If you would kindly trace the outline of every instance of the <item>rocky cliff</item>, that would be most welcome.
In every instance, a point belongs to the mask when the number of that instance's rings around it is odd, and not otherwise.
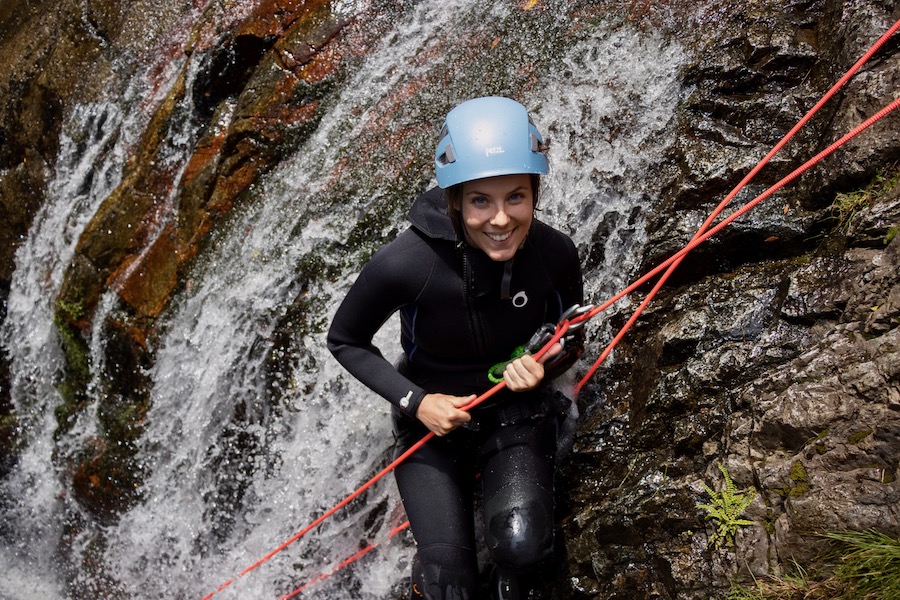
[[[891,115],[689,256],[579,399],[581,421],[560,477],[561,598],[706,598],[726,591],[731,583],[820,561],[823,531],[874,529],[900,536],[900,239],[900,115]],[[174,68],[173,85],[153,91],[141,104],[144,116],[121,166],[121,177],[80,234],[55,299],[56,324],[66,364],[58,383],[64,401],[56,410],[58,433],[63,436],[89,404],[95,390],[89,366],[100,300],[112,290],[119,311],[102,313],[108,339],[101,351],[107,367],[98,413],[102,426],[84,446],[58,452],[78,503],[102,523],[110,524],[141,499],[142,469],[138,455],[158,321],[177,292],[190,286],[190,266],[234,208],[258,201],[253,187],[313,133],[353,65],[390,31],[392,17],[410,9],[402,3],[377,2],[347,13],[324,1],[260,0],[231,11],[225,2],[189,7],[153,0],[124,4],[101,1],[9,2],[0,7],[0,179],[0,318],[4,317],[17,250],[46,199],[67,112],[121,90],[139,69],[159,78]],[[497,83],[513,95],[540,87],[541,69],[553,68],[553,46],[601,22],[653,32],[685,47],[691,58],[677,76],[686,92],[667,131],[673,142],[648,178],[658,183],[641,263],[646,271],[682,246],[711,209],[900,15],[890,0],[824,0],[690,3],[672,2],[519,2],[513,24],[549,47],[548,55],[503,57],[510,67]],[[377,115],[346,115],[365,123],[354,154],[343,157],[321,195],[352,198],[356,175],[376,169],[397,188],[381,209],[371,209],[337,249],[357,260],[369,252],[411,193],[428,183],[427,146],[445,105],[425,93],[436,83],[467,84],[472,96],[486,91],[478,56],[518,32],[500,31],[496,37],[456,45],[461,65],[429,71],[429,56],[419,57],[421,74],[396,91]],[[900,44],[896,35],[735,201],[754,196],[896,97],[900,84]],[[702,508],[730,477],[735,493],[753,496],[732,538],[718,539]],[[20,440],[17,409],[10,400],[10,362],[0,356],[0,474],[13,469]],[[280,327],[267,362],[272,390],[280,389],[279,361],[294,351],[292,319],[316,319],[300,294]],[[422,124],[379,138],[380,125],[400,112],[417,114]],[[603,316],[608,328],[622,324],[645,290]],[[334,261],[297,265],[297,278],[329,277]],[[600,229],[585,256],[603,252]],[[173,150],[188,146],[183,165],[169,160]],[[588,356],[607,342],[599,331],[590,342]],[[567,13],[565,25],[553,25],[553,10]]]
[[[588,404],[569,470],[575,496],[564,520],[576,597],[630,598],[622,589],[639,589],[652,598],[708,598],[711,584],[725,592],[732,581],[793,574],[795,563],[813,570],[824,560],[824,532],[872,529],[898,535],[898,354],[898,219],[897,122],[895,116],[874,134],[854,143],[754,215],[695,252],[642,320],[604,378],[606,389]],[[723,29],[741,34],[712,40],[685,76],[698,84],[696,93],[683,105],[680,151],[673,157],[671,194],[658,214],[645,265],[650,268],[682,243],[729,186],[744,174],[736,163],[762,155],[775,141],[770,123],[796,116],[852,56],[863,53],[860,32],[880,29],[870,20],[890,6],[809,3],[770,13],[749,11],[730,14]],[[772,184],[823,139],[833,139],[897,95],[897,53],[888,52],[848,88],[839,101],[763,179]],[[739,491],[755,498],[745,513],[753,526],[733,526],[734,544],[718,544],[713,533],[719,519],[698,519],[697,504],[711,499],[703,485],[719,491],[727,486],[721,465]]]

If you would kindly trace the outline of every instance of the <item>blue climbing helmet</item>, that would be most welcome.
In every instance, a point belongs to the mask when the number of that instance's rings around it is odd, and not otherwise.
[[[435,158],[435,168],[438,185],[444,189],[460,183],[493,176],[516,174],[546,174],[550,168],[543,147],[543,138],[530,118],[525,107],[516,101],[502,97],[482,97],[463,102],[448,113],[439,137]]]

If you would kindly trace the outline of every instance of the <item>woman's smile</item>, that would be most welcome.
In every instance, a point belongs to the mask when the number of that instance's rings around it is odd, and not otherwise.
[[[509,238],[509,237],[512,233],[513,232],[509,232],[501,234],[488,233],[487,235],[496,241],[504,241]]]

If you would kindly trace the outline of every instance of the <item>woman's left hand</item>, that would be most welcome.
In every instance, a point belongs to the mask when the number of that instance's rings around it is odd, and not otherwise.
[[[543,363],[562,352],[562,344],[555,344],[539,361],[530,355],[524,355],[509,363],[504,371],[504,379],[509,390],[516,392],[529,391],[539,386],[544,377],[544,370]]]

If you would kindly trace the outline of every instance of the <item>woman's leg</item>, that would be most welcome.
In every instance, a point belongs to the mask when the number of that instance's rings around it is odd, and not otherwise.
[[[507,585],[522,591],[495,597],[507,599],[535,597],[525,574],[533,574],[552,557],[554,545],[554,516],[553,485],[558,421],[554,415],[500,427],[483,447],[485,461],[482,476],[484,496],[485,541],[503,580],[517,578],[520,585]]]
[[[424,574],[425,584],[425,597],[429,600],[472,600],[476,598],[477,576],[478,571],[475,544],[473,506],[475,459],[460,442],[467,432],[459,432],[465,434],[432,439],[395,469],[395,475],[403,502],[417,546],[418,557]]]

